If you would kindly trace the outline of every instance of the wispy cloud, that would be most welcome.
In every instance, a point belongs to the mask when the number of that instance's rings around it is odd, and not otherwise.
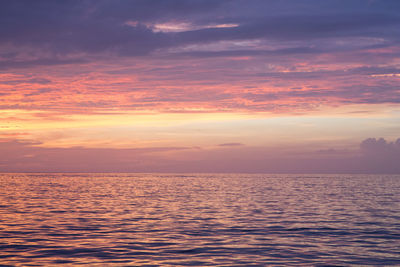
[[[218,145],[218,146],[223,147],[233,147],[238,146],[242,146],[245,144],[234,142],[230,143],[223,143]]]

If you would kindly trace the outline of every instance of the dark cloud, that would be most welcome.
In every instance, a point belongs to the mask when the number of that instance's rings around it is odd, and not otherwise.
[[[11,45],[21,49],[43,49],[56,55],[84,52],[90,54],[107,51],[116,53],[120,55],[137,56],[145,55],[158,48],[170,46],[173,40],[168,34],[154,32],[145,22],[156,22],[170,17],[176,19],[183,15],[188,15],[194,13],[205,12],[220,5],[224,2],[216,3],[212,1],[176,1],[10,1],[1,3],[0,20],[0,45]],[[136,25],[126,25],[130,21],[135,22]]]
[[[330,1],[305,1],[301,3],[297,1],[218,1],[201,0],[187,1],[180,0],[164,1],[146,0],[128,1],[54,1],[49,0],[29,1],[16,0],[18,1],[2,1],[0,11],[0,45],[14,49],[3,49],[3,55],[20,55],[22,50],[30,52],[37,59],[31,60],[31,64],[54,64],[51,59],[47,63],[43,58],[43,51],[52,54],[52,57],[78,53],[94,54],[107,53],[123,56],[144,56],[162,48],[179,47],[184,45],[209,43],[223,41],[264,39],[279,41],[295,41],[302,42],[300,47],[261,52],[249,50],[227,51],[223,49],[218,52],[223,55],[235,53],[263,53],[267,55],[271,53],[301,53],[320,52],[324,47],[317,39],[335,38],[339,39],[357,37],[382,39],[385,46],[399,42],[400,16],[393,9],[399,5],[391,1],[376,1],[372,4],[362,1],[349,1],[337,3]],[[153,25],[166,22],[175,23],[183,22],[200,29],[187,29],[177,33],[154,31]],[[17,60],[8,59],[0,64],[18,68]],[[210,56],[212,52],[194,51],[195,56]],[[237,25],[230,27],[217,27],[216,24],[227,24]],[[336,50],[342,46],[337,44]]]
[[[335,103],[348,104],[370,104],[393,103],[395,104],[400,103],[399,86],[396,84],[379,84],[375,86],[367,85],[360,85],[345,86],[336,88],[308,89],[304,90],[299,89],[274,92],[251,93],[251,92],[246,93],[241,96],[243,99],[250,100],[254,103],[260,103],[268,101],[286,101],[290,99],[296,100],[298,104],[302,103],[306,104],[307,103],[312,104],[318,101],[328,103],[331,99],[335,99]]]
[[[293,71],[275,72],[253,73],[251,75],[259,77],[272,78],[281,79],[300,80],[304,80],[326,78],[336,78],[360,75],[365,76],[378,76],[384,74],[393,75],[400,74],[400,68],[376,67],[369,67],[363,67],[335,70],[332,71],[328,70],[302,71],[298,71],[294,70]]]
[[[13,85],[24,83],[31,84],[47,84],[51,83],[51,81],[47,79],[43,78],[33,78],[29,79],[20,79],[12,80],[0,81],[0,84],[4,84]]]
[[[316,38],[353,37],[359,36],[370,37],[389,37],[388,32],[399,32],[399,30],[391,27],[400,25],[400,16],[394,16],[371,14],[355,14],[317,15],[311,14],[307,16],[288,16],[274,17],[257,21],[245,23],[236,27],[218,28],[211,28],[184,32],[177,34],[183,43],[190,42],[206,42],[226,40],[235,40],[264,38],[280,40],[308,40]]]
[[[318,49],[307,47],[295,47],[291,48],[280,49],[270,50],[260,50],[262,49],[252,50],[249,49],[245,50],[238,50],[240,49],[232,50],[206,51],[195,51],[187,52],[173,53],[169,56],[174,57],[195,57],[204,58],[211,57],[209,58],[220,57],[227,57],[250,56],[268,56],[268,57],[289,55],[306,54],[312,54],[325,52]]]
[[[137,0],[129,1],[119,0],[107,1],[101,0],[103,1],[95,1],[90,2],[93,10],[93,17],[101,19],[109,19],[124,20],[133,19],[144,22],[163,21],[170,19],[189,19],[198,14],[201,16],[222,6],[230,2],[225,0],[218,1],[210,0],[193,0],[189,1],[183,0],[171,0],[167,1],[159,0]]]
[[[47,66],[60,65],[75,64],[79,64],[88,62],[88,60],[86,59],[81,58],[67,59],[69,58],[62,59],[56,57],[53,57],[49,58],[40,58],[32,60],[19,60],[21,59],[8,60],[0,61],[0,70],[6,70],[12,68],[12,69],[19,68],[27,68],[35,66]]]

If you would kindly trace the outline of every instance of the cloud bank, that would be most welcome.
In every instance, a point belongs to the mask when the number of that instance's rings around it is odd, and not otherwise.
[[[66,113],[89,112],[106,112],[110,110],[150,110],[158,112],[263,112],[280,113],[317,111],[326,106],[396,104],[400,102],[399,88],[400,20],[398,1],[257,1],[216,1],[200,0],[144,1],[91,1],[21,1],[3,1],[0,5],[0,73],[1,109],[48,110]]]
[[[202,149],[198,147],[156,147],[132,149],[109,149],[74,147],[70,148],[48,148],[40,147],[40,143],[34,143],[12,140],[0,142],[0,149],[7,157],[0,158],[0,172],[7,172],[212,172],[286,173],[400,173],[400,167],[398,163],[400,158],[400,139],[394,142],[388,142],[384,139],[369,138],[360,143],[360,150],[348,151],[331,149],[327,150],[317,150],[311,151],[306,149],[286,150],[281,148],[251,147],[236,143],[223,144],[215,148]]]

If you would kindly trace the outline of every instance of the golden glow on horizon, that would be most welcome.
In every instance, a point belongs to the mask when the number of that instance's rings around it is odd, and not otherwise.
[[[393,107],[389,113],[386,106],[350,105],[345,107],[329,108],[314,113],[290,115],[267,113],[164,113],[149,112],[145,113],[129,112],[123,113],[116,111],[105,114],[66,114],[41,111],[4,110],[0,114],[0,138],[8,138],[17,137],[22,140],[28,140],[40,143],[35,146],[48,147],[72,147],[76,146],[85,147],[131,148],[158,147],[194,147],[199,146],[204,148],[226,143],[238,143],[251,146],[264,146],[307,143],[311,142],[318,143],[331,142],[335,140],[342,140],[345,134],[357,144],[359,140],[375,134],[377,127],[389,137],[396,137],[399,123],[397,119],[400,109]]]

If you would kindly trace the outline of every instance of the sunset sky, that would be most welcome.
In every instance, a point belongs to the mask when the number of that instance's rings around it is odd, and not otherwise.
[[[188,1],[184,0],[98,1],[18,1],[0,1],[0,172],[221,172],[400,173],[400,21],[400,1],[348,0],[314,0],[294,1],[276,0]]]

